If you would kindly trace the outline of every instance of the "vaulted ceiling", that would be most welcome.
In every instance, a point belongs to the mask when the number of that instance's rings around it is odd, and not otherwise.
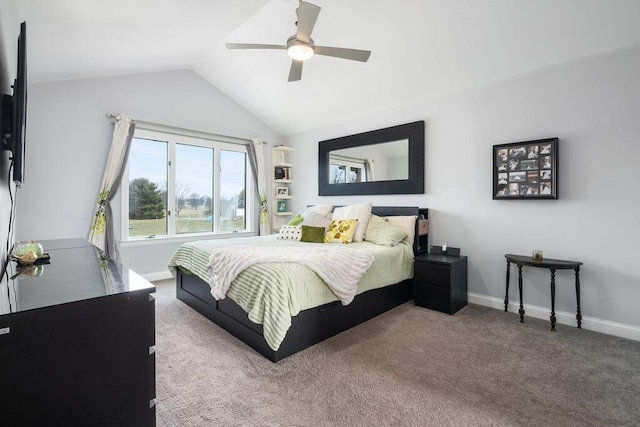
[[[369,61],[364,63],[316,55],[304,63],[302,81],[287,83],[290,61],[284,50],[227,50],[225,42],[283,44],[295,31],[297,0],[15,0],[18,19],[27,21],[28,30],[30,82],[51,81],[176,69],[192,69],[283,135],[291,135],[402,105],[406,105],[450,92],[509,79],[542,69],[604,53],[640,45],[640,0],[309,0],[322,8],[312,36],[318,45],[372,50]]]

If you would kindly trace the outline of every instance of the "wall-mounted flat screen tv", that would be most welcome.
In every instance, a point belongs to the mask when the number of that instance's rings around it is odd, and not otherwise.
[[[4,148],[12,151],[13,175],[13,180],[17,185],[21,185],[24,180],[25,158],[26,119],[27,103],[27,62],[26,39],[26,24],[24,21],[21,25],[18,40],[17,72],[13,87],[13,95],[4,94],[2,109],[2,134],[5,140]]]

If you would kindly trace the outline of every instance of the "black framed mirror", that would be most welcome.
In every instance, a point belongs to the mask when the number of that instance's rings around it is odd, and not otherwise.
[[[424,194],[425,121],[418,121],[405,124],[319,142],[318,175],[319,196],[346,195],[401,194]]]

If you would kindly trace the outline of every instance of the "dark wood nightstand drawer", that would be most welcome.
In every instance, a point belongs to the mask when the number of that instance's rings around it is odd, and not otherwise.
[[[451,314],[458,310],[452,310],[450,291],[446,289],[429,285],[414,283],[414,299],[415,305]]]
[[[416,261],[414,267],[414,280],[418,282],[441,287],[449,289],[451,286],[450,276],[451,272],[450,266]]]

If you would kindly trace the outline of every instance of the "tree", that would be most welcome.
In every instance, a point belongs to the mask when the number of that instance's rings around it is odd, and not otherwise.
[[[165,214],[165,210],[164,201],[161,195],[162,191],[157,184],[150,181],[146,178],[135,178],[129,182],[129,218],[138,220],[143,219],[153,219],[164,218]]]
[[[206,196],[204,200],[205,200],[204,204],[205,206],[204,216],[211,216],[212,214],[212,201],[211,197]]]
[[[242,189],[240,193],[238,198],[237,207],[243,209],[245,208],[245,189]]]
[[[176,217],[180,212],[185,207],[188,199],[189,194],[191,190],[189,186],[183,183],[178,182],[176,185],[175,196],[176,194],[176,203],[175,207]]]
[[[200,205],[204,203],[204,198],[197,193],[193,193],[188,197],[188,202],[192,208],[197,210]]]

